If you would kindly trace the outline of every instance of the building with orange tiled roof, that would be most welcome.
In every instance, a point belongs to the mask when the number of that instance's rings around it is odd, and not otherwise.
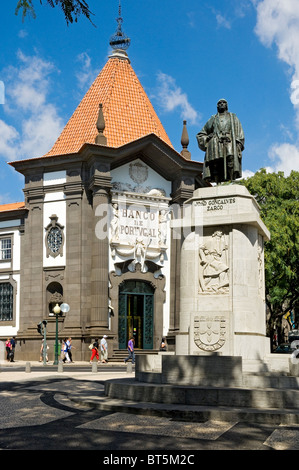
[[[202,163],[192,160],[187,148],[188,137],[185,124],[182,140],[183,151],[179,152],[174,149],[151,103],[133,69],[126,51],[129,40],[124,35],[118,22],[117,34],[110,40],[113,50],[104,67],[72,115],[52,148],[43,156],[9,163],[13,168],[24,176],[24,203],[0,206],[0,236],[2,259],[0,285],[0,337],[13,335],[20,339],[17,354],[20,359],[31,360],[36,358],[41,338],[36,325],[46,320],[47,341],[50,346],[49,361],[56,359],[56,320],[52,313],[56,305],[69,304],[69,311],[59,317],[59,341],[64,337],[72,337],[77,360],[90,360],[88,345],[92,339],[107,334],[110,360],[126,353],[128,337],[134,335],[136,348],[153,351],[158,350],[162,335],[167,337],[170,349],[175,347],[175,334],[179,320],[179,305],[177,295],[180,288],[180,243],[172,237],[171,214],[193,195],[194,190],[205,185],[202,179]],[[3,291],[8,293],[7,309],[1,309],[4,299]]]
[[[23,209],[25,208],[25,206],[24,202],[19,202],[15,203],[11,203],[5,204],[0,205],[0,212],[8,212]]]
[[[123,53],[116,52],[110,56],[106,64],[88,91],[75,111],[52,148],[45,156],[50,156],[77,153],[84,143],[94,143],[98,132],[96,126],[99,110],[99,104],[101,104],[105,124],[104,133],[109,147],[120,147],[139,138],[153,133],[169,145],[172,144],[130,63],[128,56]]]

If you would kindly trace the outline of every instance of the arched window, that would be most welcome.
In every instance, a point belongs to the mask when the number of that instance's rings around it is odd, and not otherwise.
[[[1,282],[0,285],[0,321],[12,321],[13,319],[13,311],[14,295],[14,291],[13,286],[11,283],[7,282]]]
[[[58,217],[55,215],[50,216],[51,222],[45,229],[46,231],[45,239],[46,249],[46,253],[47,257],[51,256],[55,258],[57,255],[63,256],[64,234],[64,227],[58,223]]]

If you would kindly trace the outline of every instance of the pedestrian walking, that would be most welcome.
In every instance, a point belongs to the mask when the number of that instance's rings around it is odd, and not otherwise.
[[[76,349],[72,344],[72,338],[70,338],[72,337],[68,338],[68,353],[70,361],[71,362],[73,363],[74,362],[72,356],[72,349]]]
[[[104,363],[108,363],[108,344],[106,339],[107,337],[107,335],[104,335],[101,340],[100,344],[101,356],[101,362]]]
[[[134,341],[135,343],[133,336],[128,342],[128,357],[124,360],[125,364],[128,360],[132,359],[132,364],[136,363],[135,362]]]
[[[63,347],[64,357],[62,361],[64,364],[67,361],[69,364],[71,361],[69,357],[69,342],[68,338],[65,338],[63,343]]]
[[[92,346],[92,354],[90,359],[90,363],[91,365],[94,358],[95,356],[99,362],[99,345],[98,338],[96,338]]]
[[[42,339],[42,342],[40,352],[40,358],[39,362],[42,362],[43,360],[44,343],[44,339]],[[46,351],[46,362],[48,362],[48,356]],[[46,346],[46,350],[50,349],[48,348],[50,347]]]
[[[11,347],[11,343],[10,338],[7,338],[7,340],[5,344],[6,350],[6,358],[8,362],[10,361]]]
[[[15,362],[14,360],[15,354],[15,350],[16,344],[15,337],[12,337],[10,341],[11,345],[10,362]]]

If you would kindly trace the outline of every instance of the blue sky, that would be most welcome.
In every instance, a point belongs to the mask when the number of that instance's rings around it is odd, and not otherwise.
[[[287,176],[292,169],[299,171],[299,0],[166,0],[122,0],[123,31],[132,39],[128,54],[132,65],[150,99],[176,150],[181,151],[182,122],[186,118],[190,142],[189,149],[194,160],[203,161],[204,153],[197,148],[196,135],[211,115],[216,112],[216,103],[221,98],[227,98],[230,111],[236,113],[242,123],[245,134],[245,150],[243,154],[243,176],[249,176],[264,166],[270,171],[284,171]],[[0,204],[23,200],[23,177],[7,165],[7,161],[41,156],[49,150],[91,84],[106,62],[110,51],[109,40],[117,28],[118,0],[88,0],[96,28],[85,17],[80,17],[78,23],[67,26],[61,11],[35,1],[37,17],[22,19],[21,14],[15,16],[16,0],[11,0],[1,5],[0,25],[2,33],[0,65],[0,79],[4,86],[4,98],[0,105]]]

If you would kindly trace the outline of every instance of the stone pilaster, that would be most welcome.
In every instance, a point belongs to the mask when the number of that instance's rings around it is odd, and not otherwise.
[[[44,241],[43,222],[43,205],[44,195],[43,188],[41,184],[42,176],[36,175],[34,181],[28,184],[25,190],[26,200],[26,206],[28,209],[28,216],[25,220],[25,226],[21,249],[21,279],[20,302],[21,310],[20,325],[20,329],[18,333],[19,338],[25,338],[39,336],[37,332],[37,324],[45,317],[45,313],[42,308],[44,304],[43,277],[43,245]]]
[[[93,219],[92,224],[93,228],[91,244],[92,249],[91,254],[92,258],[91,263],[91,300],[90,321],[88,327],[91,336],[96,336],[101,334],[108,329],[108,296],[109,264],[108,260],[109,250],[109,240],[108,236],[109,220],[109,194],[111,177],[109,169],[104,165],[99,165],[95,168],[90,187],[92,191],[93,205]]]
[[[82,317],[81,298],[82,294],[81,280],[82,266],[82,207],[83,189],[81,181],[80,172],[73,170],[68,170],[67,183],[64,191],[66,198],[66,266],[63,301],[70,305],[70,311],[65,315],[64,330],[66,336],[75,337],[82,334],[82,324],[84,324]]]

